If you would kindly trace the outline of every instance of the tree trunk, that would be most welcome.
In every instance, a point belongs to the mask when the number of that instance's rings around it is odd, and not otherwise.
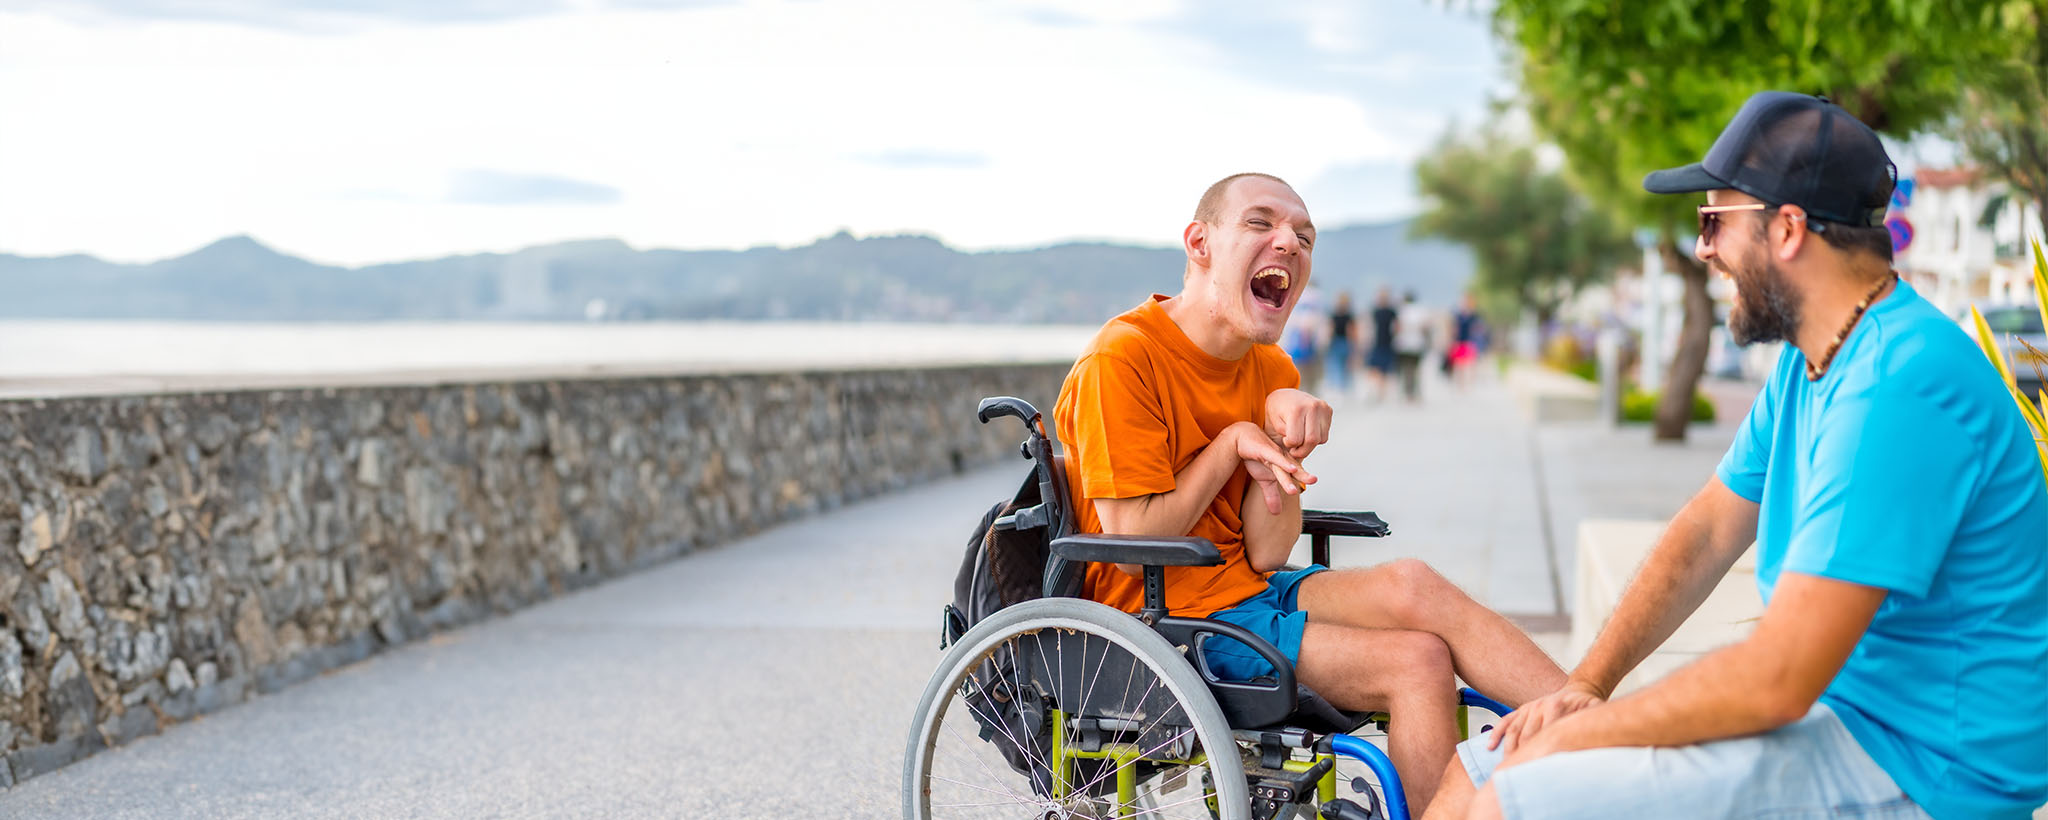
[[[1709,350],[1714,314],[1712,300],[1707,291],[1708,269],[1703,262],[1679,250],[1676,240],[1667,234],[1660,247],[1667,268],[1681,275],[1684,287],[1683,320],[1678,347],[1655,416],[1654,439],[1660,441],[1685,441],[1698,382],[1703,372]]]

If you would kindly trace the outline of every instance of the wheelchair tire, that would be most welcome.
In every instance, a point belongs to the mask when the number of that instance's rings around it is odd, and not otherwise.
[[[1197,672],[1174,646],[1130,614],[1081,599],[1045,598],[1007,607],[971,629],[946,653],[918,704],[906,749],[903,786],[905,820],[949,820],[962,817],[1134,817],[1143,820],[1246,820],[1251,801],[1239,749],[1223,714]],[[1080,691],[1091,692],[1097,684],[1123,687],[1126,697],[1141,668],[1146,677],[1140,700],[1153,705],[1170,696],[1172,706],[1147,715],[1148,727],[1132,729],[1140,737],[1171,728],[1171,743],[1193,742],[1207,760],[1196,766],[1163,765],[1143,760],[1125,763],[1090,760],[1091,771],[1074,775],[1077,794],[1060,801],[1044,794],[1039,776],[1018,771],[985,735],[1012,734],[986,713],[992,699],[975,697],[976,674],[1007,647],[1015,653],[1024,641],[1090,639],[1091,635],[1135,659],[1123,681],[1101,682],[1097,673]],[[1121,766],[1133,767],[1139,791],[1136,815],[1110,813],[1099,794]],[[1028,737],[1013,745],[1034,765],[1050,767]],[[1084,749],[1087,742],[1069,727],[1057,727],[1065,746]],[[1107,646],[1095,672],[1112,667]],[[1213,799],[1204,799],[1204,783],[1214,783]]]

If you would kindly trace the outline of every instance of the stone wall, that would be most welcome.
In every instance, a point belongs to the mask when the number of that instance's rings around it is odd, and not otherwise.
[[[972,417],[977,398],[997,394],[1023,395],[1049,413],[1066,365],[1012,366],[167,395],[0,402],[0,787],[431,632],[510,610],[815,511],[1015,454],[1023,429],[1012,420],[984,426]]]

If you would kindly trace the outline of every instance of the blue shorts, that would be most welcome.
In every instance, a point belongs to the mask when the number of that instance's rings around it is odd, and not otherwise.
[[[1268,577],[1268,588],[1228,609],[1216,612],[1209,618],[1235,624],[1272,643],[1291,662],[1298,661],[1307,614],[1297,608],[1297,595],[1300,582],[1310,575],[1328,569],[1320,565],[1312,565],[1303,569],[1277,572]],[[1203,654],[1211,672],[1221,679],[1231,681],[1245,681],[1278,674],[1271,663],[1238,640],[1212,636],[1203,642]]]
[[[1612,747],[1556,754],[1495,774],[1505,749],[1487,751],[1485,734],[1459,745],[1458,756],[1475,785],[1492,782],[1505,818],[1571,818],[1575,820],[1630,820],[1671,816],[1787,819],[1853,817],[1868,820],[1927,820],[1928,816],[1862,749],[1827,705],[1817,703],[1803,719],[1767,733],[1681,747]]]

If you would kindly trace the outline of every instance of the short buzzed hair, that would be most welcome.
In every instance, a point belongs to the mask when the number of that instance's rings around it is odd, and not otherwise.
[[[1225,193],[1235,181],[1248,177],[1263,178],[1291,188],[1284,180],[1269,174],[1254,172],[1247,172],[1230,175],[1212,184],[1201,197],[1194,215],[1193,220],[1211,224],[1217,223],[1220,217],[1219,213]]]

